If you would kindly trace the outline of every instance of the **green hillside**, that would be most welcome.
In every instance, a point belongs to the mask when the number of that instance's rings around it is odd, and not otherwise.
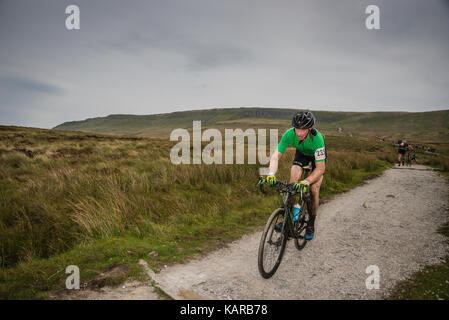
[[[204,127],[214,126],[219,127],[232,126],[233,123],[242,127],[259,126],[265,123],[267,127],[274,126],[289,126],[289,120],[296,109],[254,108],[234,108],[230,109],[220,109],[200,110],[150,115],[133,115],[117,114],[104,117],[92,118],[81,121],[64,122],[53,129],[105,133],[125,134],[146,136],[150,135],[165,134],[173,128],[191,128],[193,120],[201,120]],[[385,135],[394,132],[400,133],[405,132],[425,133],[435,135],[447,135],[449,131],[449,110],[415,113],[403,112],[345,112],[313,111],[318,120],[317,127],[329,130],[336,130],[340,127],[344,130],[348,131],[378,132]]]

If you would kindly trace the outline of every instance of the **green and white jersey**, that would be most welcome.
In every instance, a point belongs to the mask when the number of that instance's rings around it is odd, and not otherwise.
[[[294,128],[290,128],[292,129],[287,130],[282,137],[277,149],[282,155],[290,144],[306,156],[310,157],[314,157],[315,161],[316,162],[326,161],[326,154],[325,150],[324,137],[319,131],[315,129],[317,134],[315,136],[310,133],[305,141],[301,142],[297,137]]]

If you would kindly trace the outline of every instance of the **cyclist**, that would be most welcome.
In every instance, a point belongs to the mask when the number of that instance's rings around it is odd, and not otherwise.
[[[275,174],[278,168],[278,163],[288,146],[291,145],[295,147],[296,151],[290,174],[290,183],[295,183],[294,187],[297,191],[303,185],[306,192],[309,187],[312,196],[311,207],[312,214],[306,230],[305,239],[310,240],[314,238],[314,224],[318,209],[319,203],[319,192],[325,170],[326,152],[323,135],[313,127],[315,123],[315,118],[311,111],[306,110],[295,113],[292,119],[292,127],[285,132],[276,150],[270,159],[269,172],[266,181],[273,186],[276,182]],[[307,178],[299,182],[298,181],[302,174],[303,167],[309,164],[312,161],[312,172]],[[291,197],[292,201],[290,205],[294,203],[296,197]]]
[[[414,150],[412,146],[408,144],[406,140],[399,140],[398,143],[398,166],[400,166],[402,162],[402,166],[404,166],[405,155],[407,150],[409,149]]]

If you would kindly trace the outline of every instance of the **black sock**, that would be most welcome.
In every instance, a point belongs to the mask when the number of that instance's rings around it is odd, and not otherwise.
[[[308,226],[311,226],[309,227],[314,228],[314,225],[316,216],[312,214],[309,218]]]

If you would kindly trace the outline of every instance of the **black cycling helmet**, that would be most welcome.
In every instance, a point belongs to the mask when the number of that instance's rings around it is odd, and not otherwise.
[[[294,128],[301,129],[305,129],[313,127],[315,123],[315,118],[311,111],[307,110],[303,111],[300,111],[294,114],[293,118],[292,119],[292,125]]]

